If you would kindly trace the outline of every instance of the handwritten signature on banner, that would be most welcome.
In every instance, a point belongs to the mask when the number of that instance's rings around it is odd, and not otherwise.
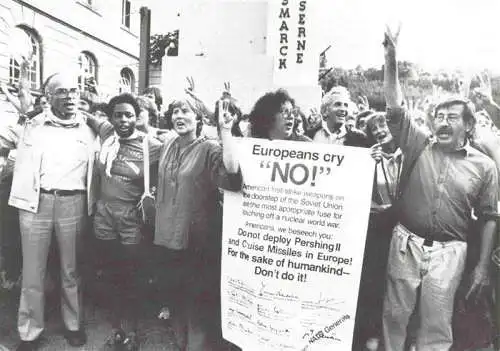
[[[285,292],[280,288],[276,289],[269,287],[266,283],[262,282],[261,282],[261,286],[259,292],[259,297],[264,298],[275,298],[282,299],[290,301],[298,301],[299,297],[298,296],[291,293]]]
[[[330,339],[336,341],[341,341],[340,339],[336,338],[334,332],[332,336],[328,334],[333,331],[347,320],[351,319],[350,315],[346,314],[337,320],[326,326],[322,329],[318,330],[311,329],[303,335],[302,339],[308,339],[309,344],[304,347],[302,351],[308,350],[309,346],[322,339]]]

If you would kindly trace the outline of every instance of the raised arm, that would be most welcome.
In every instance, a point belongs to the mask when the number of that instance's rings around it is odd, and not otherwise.
[[[473,97],[480,103],[480,107],[484,108],[491,118],[496,127],[500,129],[500,107],[493,99],[491,81],[490,76],[486,73],[478,74],[477,77],[479,81],[480,86],[475,88],[473,91]]]
[[[18,95],[21,109],[20,112],[24,114],[28,112],[33,106],[33,99],[30,91],[29,74],[28,68],[31,64],[31,60],[23,57],[22,62],[20,66],[20,71],[19,90]]]
[[[203,113],[204,117],[211,119],[209,120],[214,120],[214,115],[213,111],[210,110],[205,102],[205,100],[198,94],[200,93],[195,91],[195,83],[193,78],[191,77],[187,77],[188,86],[185,90],[186,94],[190,95],[195,101],[197,106],[195,107]]]
[[[19,113],[24,114],[31,110],[33,105],[32,96],[30,91],[29,80],[29,74],[28,69],[31,62],[29,59],[22,57],[22,61],[20,65],[20,75],[18,89],[18,96],[16,97],[10,92],[6,83],[2,81],[1,87],[2,91],[5,95],[7,99],[16,109]]]
[[[385,58],[384,81],[384,91],[387,107],[387,113],[386,118],[388,126],[397,144],[405,154],[412,153],[413,150],[419,149],[422,144],[426,143],[429,136],[413,123],[405,108],[402,107],[403,98],[398,77],[398,71],[396,55],[397,47],[397,42],[400,30],[399,28],[394,35],[387,26],[383,43]]]
[[[218,101],[219,106],[218,110],[219,112],[219,116],[217,116],[220,129],[220,133],[223,150],[223,159],[224,165],[228,173],[234,174],[238,172],[239,168],[239,163],[237,159],[236,152],[236,145],[233,143],[235,142],[231,132],[232,127],[236,116],[232,115],[228,110],[228,102],[224,102],[222,99]]]
[[[396,50],[398,38],[400,32],[400,28],[393,34],[389,27],[386,27],[383,44],[384,46],[385,65],[384,70],[384,91],[387,107],[388,108],[401,107],[403,99],[398,77],[398,68],[396,56]]]
[[[114,129],[112,125],[109,121],[97,118],[91,114],[87,113],[84,113],[87,125],[101,138],[101,141],[103,141],[109,136],[113,133]]]

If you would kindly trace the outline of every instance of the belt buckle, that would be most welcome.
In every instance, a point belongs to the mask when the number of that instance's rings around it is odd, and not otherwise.
[[[54,196],[60,196],[60,190],[58,189],[54,189],[53,192]]]
[[[425,238],[424,241],[423,245],[425,246],[432,247],[433,245],[433,240],[428,238]]]

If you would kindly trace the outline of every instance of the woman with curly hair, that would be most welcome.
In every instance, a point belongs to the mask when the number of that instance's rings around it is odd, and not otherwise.
[[[268,92],[257,100],[250,114],[250,136],[256,138],[262,138],[274,140],[310,141],[312,140],[306,136],[294,133],[295,117],[294,113],[295,105],[294,99],[290,96],[286,90],[280,89],[273,92]]]

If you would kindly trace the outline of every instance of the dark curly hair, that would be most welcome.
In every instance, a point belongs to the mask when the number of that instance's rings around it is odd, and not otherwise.
[[[269,138],[269,133],[274,126],[276,120],[276,116],[280,111],[283,104],[288,101],[295,107],[295,101],[285,89],[279,89],[276,91],[267,93],[258,99],[249,115],[250,123],[251,136],[257,138]]]
[[[115,106],[119,104],[130,104],[134,109],[136,116],[139,116],[140,112],[140,108],[138,103],[134,96],[128,93],[124,93],[111,98],[111,99],[108,104],[109,117],[111,117],[113,113]]]

